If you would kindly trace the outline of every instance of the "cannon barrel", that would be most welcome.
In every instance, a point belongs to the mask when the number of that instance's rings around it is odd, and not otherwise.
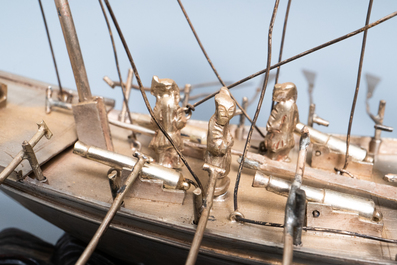
[[[338,138],[325,133],[319,131],[309,126],[305,126],[308,128],[311,142],[325,145],[331,149],[340,153],[345,154],[346,152],[346,142]],[[349,154],[353,161],[363,161],[367,154],[366,150],[356,145],[350,144],[349,147]],[[305,125],[301,123],[297,123],[295,130],[296,133],[300,133],[302,129]]]
[[[137,158],[119,154],[111,151],[106,150],[93,146],[89,146],[79,141],[77,141],[74,146],[73,154],[74,153],[88,159],[104,164],[117,169],[128,168],[133,169],[137,162]],[[158,164],[154,163],[148,163],[142,168],[141,177],[151,179],[158,179],[163,181],[164,188],[171,189],[183,189],[184,178],[181,173],[169,168],[166,168]]]
[[[328,189],[323,189],[302,185],[300,188],[305,191],[307,200],[309,201],[322,203],[328,205],[337,210],[344,210],[357,213],[362,217],[372,221],[379,218],[380,214],[376,208],[374,201],[366,198],[335,191]],[[288,196],[291,185],[289,181],[279,178],[271,176],[268,176],[259,171],[257,171],[252,184],[253,187],[258,187],[265,188],[269,191],[284,196]]]

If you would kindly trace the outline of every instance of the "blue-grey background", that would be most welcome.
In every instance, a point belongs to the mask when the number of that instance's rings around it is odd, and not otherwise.
[[[153,74],[163,78],[173,78],[181,88],[187,83],[195,84],[217,80],[202,53],[176,1],[118,1],[111,3],[127,41],[144,85],[149,87]],[[207,52],[223,80],[234,82],[266,67],[267,53],[267,34],[274,1],[206,1],[183,1],[186,10]],[[307,82],[302,73],[303,68],[317,73],[314,91],[314,101],[319,115],[331,122],[329,128],[322,128],[325,132],[346,133],[356,81],[362,38],[361,34],[281,67],[280,82],[294,82],[298,88],[298,104],[301,120],[306,123],[308,110]],[[0,69],[9,72],[56,84],[56,77],[38,2],[30,0],[3,1],[0,10]],[[364,26],[368,1],[302,1],[292,1],[283,57],[287,58]],[[388,100],[384,123],[397,128],[397,122],[394,114],[397,110],[396,101],[397,17],[369,30],[360,91],[353,126],[353,135],[373,135],[373,124],[365,112],[366,83],[365,72],[382,78],[371,100],[372,112],[376,112],[379,99]],[[116,81],[117,76],[111,44],[106,25],[98,1],[75,1],[70,4],[93,94],[117,98],[117,108],[121,108],[121,93],[119,89],[112,90],[102,79],[105,74]],[[54,243],[63,232],[28,212],[5,196],[0,193],[0,229],[7,227],[19,227]],[[42,0],[46,14],[63,87],[75,89],[75,84],[54,2],[49,0]],[[272,64],[277,62],[287,0],[281,0],[273,34]],[[383,0],[374,2],[371,18],[371,22],[397,10],[397,1]],[[250,80],[247,86],[232,89],[232,94],[241,101],[242,96],[252,98],[263,77]],[[214,110],[214,101],[210,100],[195,111],[192,119],[209,119]],[[266,123],[269,113],[273,81],[269,86],[258,122],[262,127]],[[113,26],[113,32],[116,40],[122,74],[125,81],[129,63]],[[134,90],[130,102],[130,110],[137,112],[147,112],[139,92]],[[196,90],[192,94],[215,91],[219,86]],[[247,111],[253,117],[255,109],[255,103]],[[397,137],[395,133],[382,133],[386,137]],[[153,107],[154,101],[152,96],[148,95]]]

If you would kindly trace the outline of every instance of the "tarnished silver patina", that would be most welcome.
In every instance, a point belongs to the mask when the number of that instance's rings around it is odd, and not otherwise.
[[[285,207],[284,228],[284,240],[283,261],[283,265],[288,265],[292,264],[293,256],[293,245],[301,245],[302,229],[304,223],[306,207],[306,193],[301,187],[306,163],[307,149],[310,143],[309,133],[307,127],[303,127],[301,134],[298,157],[294,181],[290,187],[287,202]]]
[[[289,162],[290,161],[289,154],[290,150],[294,147],[295,143],[293,135],[294,129],[299,120],[299,115],[296,103],[297,97],[297,90],[295,85],[290,82],[280,84],[276,84],[273,91],[273,101],[278,103],[274,107],[269,118],[266,126],[267,132],[264,142],[267,156],[273,160]]]
[[[42,173],[40,166],[37,161],[37,159],[33,151],[33,147],[45,136],[47,139],[51,139],[52,133],[45,122],[42,121],[36,125],[38,125],[38,130],[34,136],[28,141],[24,141],[22,144],[22,150],[16,155],[8,166],[3,169],[0,173],[0,184],[2,184],[7,177],[11,174],[22,161],[24,159],[28,160],[38,180],[43,181],[45,180]]]
[[[393,128],[388,126],[384,126],[383,124],[384,116],[386,105],[386,101],[384,100],[380,100],[378,110],[378,112],[376,116],[371,113],[370,113],[368,101],[369,93],[368,91],[367,98],[367,112],[368,114],[375,123],[375,131],[374,135],[369,143],[368,151],[368,155],[365,159],[366,161],[373,162],[376,160],[376,156],[378,155],[380,146],[382,142],[381,137],[381,132],[384,131],[392,132]]]
[[[225,174],[225,169],[223,169],[206,163],[203,165],[203,169],[209,173],[209,181],[207,190],[206,195],[204,199],[202,208],[197,226],[196,232],[190,249],[188,257],[186,261],[186,265],[194,265],[196,261],[197,257],[204,234],[208,220],[211,209],[213,205],[213,201],[215,194],[217,181],[222,178]]]
[[[6,107],[7,101],[7,85],[3,83],[0,83],[0,108],[2,108]]]
[[[174,142],[177,148],[182,151],[183,149],[183,142],[181,136],[181,130],[186,124],[188,117],[186,117],[184,108],[179,106],[180,96],[179,86],[171,79],[160,79],[156,76],[152,77],[151,94],[156,97],[156,104],[153,110],[156,117]],[[169,168],[181,168],[183,164],[179,156],[171,144],[162,132],[157,127],[156,133],[149,145],[157,154],[158,156],[157,160],[159,164]]]
[[[119,154],[93,146],[89,146],[79,141],[75,144],[73,152],[81,156],[89,159],[109,166],[113,168],[121,169],[126,168],[133,168],[137,162],[137,158]],[[181,173],[176,171],[172,169],[166,168],[162,166],[155,163],[150,163],[142,169],[142,174],[140,175],[144,178],[153,179],[159,179],[163,181],[164,188],[173,189],[183,189],[183,177]]]
[[[309,99],[310,104],[309,107],[309,112],[307,125],[313,128],[313,124],[316,123],[316,124],[328,127],[330,123],[326,120],[325,120],[318,116],[315,112],[316,105],[314,103],[313,99],[314,81],[316,77],[316,73],[311,71],[306,70],[302,70],[303,73],[309,85],[308,87]]]
[[[310,137],[311,142],[324,145],[328,147],[329,149],[333,150],[342,154],[346,151],[346,145],[345,141],[341,139],[331,135],[327,134],[308,126]],[[351,144],[349,148],[349,157],[354,161],[363,161],[367,154],[366,150],[356,145]],[[295,132],[299,133],[305,125],[301,123],[297,123],[295,126]]]
[[[35,146],[25,141],[23,145],[23,157],[28,159],[16,166],[0,188],[24,206],[87,244],[92,240],[87,251],[91,252],[98,243],[98,250],[115,257],[123,263],[146,264],[179,264],[187,258],[187,264],[280,264],[284,255],[283,264],[292,264],[292,257],[297,264],[394,264],[397,252],[396,206],[397,197],[396,182],[397,139],[381,138],[380,130],[392,130],[379,121],[384,111],[383,101],[375,121],[375,137],[350,135],[361,75],[366,32],[374,26],[396,16],[397,12],[368,24],[373,0],[369,4],[366,26],[289,58],[281,58],[288,14],[291,1],[288,2],[278,63],[271,65],[273,27],[280,0],[276,0],[269,28],[267,68],[233,83],[224,82],[205,50],[180,0],[178,2],[207,60],[223,89],[212,93],[192,94],[194,86],[186,85],[183,91],[185,95],[181,102],[178,88],[172,80],[154,78],[152,88],[145,87],[138,73],[140,63],[135,64],[123,34],[108,0],[104,0],[109,12],[101,4],[104,15],[110,14],[133,70],[124,82],[118,69],[119,80],[104,79],[111,87],[122,86],[124,105],[121,111],[103,107],[106,101],[92,96],[67,0],[55,0],[74,74],[79,95],[72,101],[58,81],[59,95],[44,92],[50,84],[0,73],[0,81],[8,86],[7,105],[2,107],[0,89],[0,119],[4,129],[0,136],[0,170],[9,171],[8,166],[20,150],[22,141],[31,137],[30,125],[33,118],[39,120],[45,118],[55,135],[51,141],[41,141]],[[316,115],[312,96],[315,74],[308,71],[303,72],[309,82],[310,102],[308,125],[299,123],[296,105],[296,89],[293,83],[277,84],[281,66],[304,56],[362,32],[364,37],[356,88],[347,135],[329,135],[312,129],[314,123],[326,125],[326,121]],[[266,72],[254,118],[247,116],[246,107],[239,106],[240,99],[228,94],[230,89]],[[276,105],[269,119],[267,137],[256,123],[270,77],[270,71],[277,68],[275,92]],[[211,121],[188,121],[193,110],[202,111],[200,105],[216,95],[216,112]],[[128,109],[128,93],[131,88],[140,90],[150,115],[130,113]],[[242,116],[239,124],[228,124],[232,116],[244,115],[257,131],[247,129]],[[137,157],[131,157],[131,144],[134,140],[141,143],[142,150]],[[157,99],[154,114],[145,94],[150,91]],[[252,178],[272,192],[251,188]],[[205,98],[188,106],[188,102],[204,94]],[[35,174],[39,180],[48,177],[48,184],[29,178]],[[293,134],[293,130],[303,136],[297,150],[298,136]],[[115,48],[111,24],[107,23],[112,42]],[[78,264],[85,264],[89,255],[85,254]],[[165,167],[154,162],[149,156],[157,158]],[[355,177],[351,178],[336,173],[335,167],[342,173]],[[313,143],[305,155],[309,144],[308,131]],[[47,116],[44,110],[45,103],[48,112],[53,111]],[[241,162],[231,155],[242,156]],[[132,83],[134,73],[138,86]],[[338,108],[342,101],[338,94]],[[186,166],[181,167],[180,157]],[[273,194],[282,193],[287,198]],[[98,233],[92,238],[99,225]]]
[[[68,0],[55,0],[55,2],[58,14],[70,60],[73,71],[80,102],[79,104],[73,105],[73,112],[75,120],[77,133],[79,140],[83,141],[90,144],[113,151],[113,146],[105,105],[102,98],[92,96],[85,67],[77,35]]]
[[[122,203],[124,198],[134,182],[138,177],[144,165],[144,163],[148,161],[148,158],[143,155],[137,152],[135,155],[137,159],[136,165],[123,184],[124,184],[118,191],[110,208],[101,224],[97,230],[95,234],[86,248],[76,263],[78,265],[83,265],[87,263],[90,257],[94,251],[101,237],[105,233],[113,218],[119,209]]]
[[[245,127],[244,125],[246,117],[244,115],[240,115],[239,119],[239,123],[235,131],[235,136],[236,140],[243,140],[243,136],[246,132],[245,131]],[[249,102],[247,97],[243,97],[241,105],[246,112],[248,105]],[[237,111],[236,112],[237,114]]]
[[[53,108],[58,108],[68,110],[72,110],[72,105],[70,102],[66,102],[59,100],[55,99],[54,101],[53,96],[53,90],[51,86],[49,86],[46,91],[45,108],[46,114],[52,113],[51,112]],[[67,92],[66,94],[65,90],[63,94],[67,95]]]
[[[366,198],[345,193],[338,192],[334,190],[328,189],[317,188],[302,184],[301,189],[305,191],[307,200],[312,202],[316,202],[331,206],[334,210],[341,210],[356,213],[361,217],[369,221],[372,221],[377,218],[379,210],[377,209],[374,201]],[[257,171],[254,178],[252,186],[255,187],[265,188],[269,191],[284,196],[288,196],[288,193],[291,187],[291,182],[277,177],[267,175],[259,171]]]
[[[204,159],[206,163],[220,168],[225,169],[225,174],[218,181],[215,190],[215,197],[226,193],[230,184],[230,180],[227,176],[230,171],[231,159],[231,150],[234,140],[229,128],[229,120],[233,117],[236,110],[236,106],[227,89],[224,87],[220,89],[220,93],[215,96],[215,101],[216,109],[215,113],[211,118],[208,125],[207,148]]]

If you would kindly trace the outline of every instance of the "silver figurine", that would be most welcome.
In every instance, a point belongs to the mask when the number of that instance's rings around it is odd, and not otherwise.
[[[171,79],[166,78],[160,80],[157,76],[153,76],[151,87],[151,94],[156,97],[156,104],[153,110],[156,117],[159,122],[170,136],[177,148],[181,151],[183,150],[183,143],[180,131],[185,126],[188,119],[185,115],[184,108],[179,106],[180,96],[179,86]],[[181,168],[183,164],[179,156],[171,144],[162,132],[158,128],[155,135],[150,143],[149,147],[153,149],[158,154],[158,163],[169,168]]]
[[[229,122],[234,116],[236,109],[236,105],[229,92],[226,87],[222,87],[219,93],[215,97],[215,102],[216,108],[215,113],[211,118],[208,124],[207,146],[207,150],[205,154],[204,162],[225,170],[225,174],[218,179],[215,190],[215,196],[219,196],[226,193],[230,184],[230,180],[227,176],[230,171],[231,159],[231,150],[234,140],[229,128]]]
[[[279,161],[290,162],[289,153],[295,144],[293,133],[296,125],[299,121],[299,115],[296,103],[297,97],[297,90],[295,84],[289,82],[281,84],[276,84],[273,91],[273,101],[276,102],[266,125],[267,133],[264,140],[267,155],[270,159]]]

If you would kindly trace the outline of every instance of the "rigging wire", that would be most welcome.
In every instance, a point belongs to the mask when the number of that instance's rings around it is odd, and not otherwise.
[[[291,0],[288,0],[288,2],[285,15],[283,29],[281,42],[280,47],[278,62],[281,62],[282,58],[283,49],[284,45],[285,36],[289,14],[290,7],[291,3]],[[277,69],[275,79],[275,84],[279,83],[278,82],[279,74],[280,70],[280,66],[278,66]],[[272,97],[271,110],[269,111],[272,111],[274,107],[275,102],[274,102]]]
[[[223,87],[227,87],[225,83],[224,83],[209,57],[204,48],[194,28],[184,7],[181,2],[181,0],[177,0],[182,11],[199,45],[203,53],[211,67],[216,76]],[[230,92],[231,97],[235,102],[238,107],[242,112],[245,117],[252,123],[253,123],[252,119],[249,117],[245,110],[238,102]],[[262,137],[265,137],[265,134],[254,124],[255,128]]]
[[[277,63],[270,67],[270,71],[271,70],[300,58],[334,44],[354,36],[366,30],[374,27],[396,16],[397,16],[397,11],[396,11],[368,25],[351,32],[347,34],[327,42],[308,50]],[[226,87],[229,89],[237,86],[249,80],[267,72],[267,68],[262,70],[240,80]],[[220,92],[218,90],[210,95],[203,99],[193,104],[193,107],[196,107],[201,104],[205,102]]]
[[[153,120],[161,131],[165,136],[171,144],[176,151],[187,168],[195,180],[202,191],[204,191],[202,184],[200,180],[193,171],[185,158],[177,147],[172,139],[159,122],[155,116],[148,100],[145,92],[139,75],[137,69],[130,52],[124,37],[122,33],[119,25],[115,16],[108,0],[104,0],[107,7],[109,13],[116,28],[123,45],[126,52],[131,65],[133,69],[143,98],[146,106]]]
[[[266,88],[269,70],[277,67],[276,84],[278,80],[279,67],[284,64],[323,48],[364,31],[364,39],[366,38],[367,29],[371,28],[397,15],[397,12],[383,18],[369,25],[368,24],[370,12],[370,7],[368,11],[366,26],[356,31],[319,46],[290,58],[281,62],[282,48],[281,46],[280,52],[279,63],[270,67],[271,43],[272,28],[273,28],[275,16],[277,11],[279,0],[276,0],[271,23],[269,30],[268,63],[267,69],[255,74],[254,76],[238,81],[227,88],[231,88],[248,80],[262,73],[266,73],[259,104],[255,114],[253,124],[255,124],[260,108]],[[364,238],[383,242],[396,244],[397,240],[389,239],[342,230],[316,227],[307,227],[307,226],[302,229],[308,231],[324,232]],[[266,226],[283,228],[285,225],[276,223],[266,222],[252,220],[236,216],[237,221]],[[116,27],[118,31],[126,50],[138,81],[141,92],[144,95],[141,82],[130,54],[121,33],[118,24]],[[240,163],[239,171],[236,182],[234,201],[235,210],[237,210],[237,197],[238,185],[241,174],[241,165],[244,163]],[[252,134],[252,124],[248,136],[247,141],[242,158],[242,162],[245,157],[248,144]],[[220,78],[203,48],[202,47],[203,52],[218,78],[224,87],[223,81]],[[360,65],[358,83],[356,90],[356,94],[358,93],[359,83],[359,79],[361,75],[362,57],[360,60]],[[105,1],[114,22],[116,24],[114,16],[110,6],[107,0]],[[165,135],[169,137],[151,113],[152,116],[156,123]],[[184,10],[180,0],[178,1],[190,25],[191,24]],[[287,18],[285,20],[283,33],[282,46],[284,41],[284,35],[286,26]],[[200,46],[202,46],[192,26],[191,27]],[[365,49],[365,41],[363,39],[362,56]],[[288,17],[290,2],[289,0],[286,15]],[[204,102],[215,95],[216,93],[207,98]],[[173,145],[176,150],[179,155],[179,150]],[[150,105],[146,104],[150,112]],[[144,97],[145,103],[147,103],[147,98]],[[371,7],[373,1],[370,0],[370,5]],[[196,180],[201,188],[201,183]],[[355,96],[354,107],[356,100],[357,96]],[[194,106],[198,106],[200,104],[194,104]],[[354,114],[354,108],[353,106],[352,111]],[[351,121],[349,121],[349,126],[350,128]],[[348,133],[348,140],[350,137]],[[172,144],[171,138],[169,139]],[[182,161],[182,155],[180,154]],[[347,158],[348,151],[346,155]]]
[[[255,124],[259,115],[260,111],[263,101],[267,86],[269,75],[271,64],[272,37],[273,29],[279,4],[279,0],[276,0],[275,3],[269,27],[268,38],[267,66],[266,70],[267,69],[264,82],[262,88],[259,101],[255,113],[254,118],[247,136],[247,139],[244,147],[243,154],[241,157],[241,162],[240,162],[236,179],[234,191],[234,211],[238,210],[237,204],[238,202],[238,190],[244,161],[248,151],[253,131],[253,127]]]
[[[193,85],[192,85],[191,89],[194,90],[192,89],[202,88],[208,86],[214,86],[218,84],[218,81],[214,82],[209,82],[201,83]],[[138,85],[132,84],[131,83],[131,88],[138,90],[140,90]],[[143,87],[144,90],[148,92],[150,92],[151,89],[148,87]],[[120,86],[120,83],[116,81],[114,84],[116,86]],[[203,97],[207,95],[209,95],[209,93],[202,93],[204,94],[200,97]],[[229,81],[228,83],[227,81],[224,83],[228,84],[232,84],[233,83]],[[241,87],[245,85],[249,85],[249,83],[247,83],[240,86]],[[197,98],[199,97],[197,95],[193,95]],[[189,100],[193,98],[191,97],[189,97]]]
[[[347,159],[349,142],[350,138],[350,133],[353,115],[358,93],[360,81],[362,67],[364,54],[365,50],[365,46],[367,34],[367,29],[368,29],[382,22],[372,23],[370,27],[368,24],[371,11],[372,7],[373,0],[370,0],[367,16],[366,22],[366,26],[360,30],[364,30],[364,34],[359,68],[355,95],[352,108],[352,112],[350,117],[349,126],[346,157],[344,169],[347,165]],[[344,230],[326,228],[305,226],[304,225],[303,230],[308,231],[323,232],[328,233],[332,233],[354,237],[359,237],[371,240],[379,241],[381,242],[397,244],[397,240],[391,239],[358,233]],[[237,216],[236,215],[236,221],[249,223],[259,225],[271,227],[283,228],[284,224],[253,220]],[[240,174],[237,177],[236,182],[234,202],[234,210],[237,211],[237,199],[238,183],[240,178]],[[287,9],[286,16],[288,16],[290,2],[289,0]],[[276,78],[276,83],[277,83],[279,71],[279,67],[278,66]],[[282,48],[280,49],[279,66],[281,60]],[[284,29],[285,30],[287,18],[285,19]],[[390,18],[396,15],[396,12],[390,15],[394,15],[390,17]],[[241,161],[243,161],[245,153],[244,149],[244,154]],[[284,31],[283,32],[283,37],[282,44],[284,40]],[[358,31],[354,36],[359,33]],[[240,167],[238,172],[240,173]]]
[[[215,68],[213,64],[205,50],[196,32],[184,7],[181,2],[181,0],[177,0],[180,7],[196,39],[203,53],[206,58],[212,69],[222,86],[226,86],[219,74]]]
[[[282,58],[284,44],[286,31],[287,27],[287,25],[289,14],[291,3],[293,1],[289,0],[288,1],[284,22],[282,36],[280,47],[279,58],[278,57],[278,62],[281,62]],[[280,69],[280,66],[277,67],[277,68],[275,80],[275,84],[279,83],[278,82]]]
[[[328,233],[332,233],[349,236],[354,237],[359,237],[371,240],[379,241],[381,242],[397,244],[397,240],[393,239],[388,239],[386,238],[369,235],[354,232],[343,230],[326,228],[316,227],[307,226],[303,226],[303,230],[307,231],[311,231]],[[283,224],[267,222],[260,221],[254,220],[249,219],[238,216],[236,216],[236,221],[248,223],[265,226],[271,227],[284,228]]]
[[[52,56],[58,82],[59,92],[61,96],[63,95],[63,91],[60,79],[56,61],[53,49],[49,31],[47,24],[45,15],[41,0],[38,0],[40,7],[43,19],[49,44]]]
[[[353,101],[349,120],[347,136],[346,143],[346,149],[345,160],[344,164],[343,169],[346,169],[348,165],[348,158],[350,141],[350,137],[352,126],[355,109],[356,103],[357,101],[360,84],[362,69],[363,62],[364,58],[365,50],[367,35],[368,30],[367,29],[364,31],[363,38],[361,52],[359,66],[357,77],[355,92]],[[370,0],[369,2],[365,26],[368,26],[370,18],[372,8],[373,0]]]
[[[284,24],[283,37],[280,52],[279,62],[270,67],[270,54],[268,51],[268,66],[266,69],[256,73],[235,83],[228,86],[229,89],[247,81],[261,74],[266,73],[261,95],[259,107],[262,103],[268,77],[268,71],[277,67],[276,84],[278,80],[279,68],[281,65],[285,64],[323,48],[358,34],[364,31],[363,41],[355,93],[352,109],[349,122],[349,127],[347,139],[347,147],[345,164],[344,168],[347,168],[347,159],[352,121],[358,94],[363,61],[367,34],[367,30],[397,15],[397,11],[375,22],[368,25],[372,7],[373,0],[370,0],[366,22],[366,26],[341,37],[321,45],[283,61],[281,61],[282,50],[284,39],[284,31],[286,27],[288,13],[291,0],[289,0]],[[172,140],[155,118],[142,88],[143,87],[134,63],[123,36],[109,4],[108,0],[104,0],[110,14],[114,22],[130,61],[139,84],[140,89],[150,113],[155,122],[176,150],[185,164],[196,180],[200,188],[203,189],[201,183],[191,170],[186,161],[180,152],[175,146]],[[303,230],[309,231],[333,233],[343,235],[359,237],[383,242],[396,244],[397,240],[362,234],[354,232],[342,230],[316,227],[312,227],[304,226]],[[116,64],[118,73],[122,87],[123,97],[127,108],[129,119],[132,124],[132,121],[124,91],[125,89],[122,80],[119,67],[115,45],[110,26],[101,0],[99,0],[109,31],[114,51]],[[41,0],[38,0],[42,14],[51,51],[58,81],[60,92],[61,95],[63,92],[60,79],[47,24]],[[265,226],[283,228],[283,224],[259,221],[249,219],[236,216],[237,221]],[[221,83],[224,87],[223,83],[203,48],[203,52]],[[277,11],[279,0],[276,0],[272,18],[271,27],[273,27],[275,15]],[[197,106],[218,93],[213,93],[201,102],[196,103],[192,106]],[[271,52],[271,30],[269,27],[269,49]],[[242,162],[246,154],[247,143],[249,142],[247,137],[247,142],[243,153]],[[237,194],[235,189],[235,210],[237,210]],[[256,111],[253,123],[255,123],[257,118]],[[239,167],[238,181],[240,178],[241,172]],[[202,46],[197,36],[196,38],[201,48]],[[252,133],[252,125],[249,136],[250,140]],[[190,22],[185,12],[184,13],[190,25]],[[183,11],[184,9],[179,0],[178,0]],[[236,179],[236,185],[238,189],[238,184]],[[192,28],[195,35],[194,29]]]
[[[133,124],[133,123],[127,99],[125,94],[126,92],[125,84],[123,82],[120,70],[117,53],[115,44],[110,24],[107,17],[105,9],[101,0],[98,0],[98,1],[100,5],[106,22],[111,40],[115,59],[116,66],[120,82],[120,84],[123,96],[123,100],[126,107],[127,112],[130,123]],[[133,131],[132,133],[132,137],[136,140],[136,135]]]

